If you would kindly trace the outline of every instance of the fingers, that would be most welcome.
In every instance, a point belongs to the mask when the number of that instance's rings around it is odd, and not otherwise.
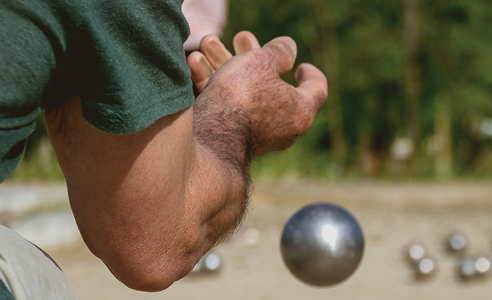
[[[206,57],[202,53],[195,51],[188,56],[187,62],[189,67],[191,71],[192,79],[196,86],[199,92],[201,93],[205,87],[209,79],[214,73],[214,68],[210,64]]]
[[[208,35],[203,37],[200,43],[200,50],[206,57],[210,63],[210,64],[215,70],[219,68],[225,62],[233,56],[225,47],[216,35]]]
[[[213,74],[215,70],[219,68],[222,64],[232,57],[232,55],[224,46],[217,36],[213,35],[207,35],[200,41],[200,48],[203,53],[198,52],[194,52],[188,57],[187,62],[192,74],[192,78],[199,92],[201,93],[207,84],[209,79]]]
[[[297,47],[295,42],[292,38],[288,37],[279,37],[271,41],[263,46],[263,49],[269,51],[272,58],[277,64],[279,74],[281,75],[291,70],[294,64],[296,58],[297,52]]]
[[[257,49],[261,48],[261,47],[258,41],[254,35],[250,32],[246,31],[242,31],[235,35],[234,39],[233,40],[233,45],[236,55],[239,54],[246,52],[253,49]]]
[[[303,63],[297,68],[296,73],[296,79],[299,85],[297,91],[301,93],[305,98],[313,104],[313,107],[317,112],[326,100],[328,95],[328,87],[327,80],[324,74],[318,69],[312,65],[307,63]]]

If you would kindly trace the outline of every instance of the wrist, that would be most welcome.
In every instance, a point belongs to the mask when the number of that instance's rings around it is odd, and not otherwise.
[[[253,157],[254,139],[251,127],[251,121],[248,115],[245,111],[240,109],[237,105],[233,107],[227,105],[223,102],[219,104],[212,100],[198,97],[193,106],[194,116],[194,135],[198,145],[217,159],[222,166],[228,169],[232,168],[243,174],[247,174],[249,170],[249,166]]]

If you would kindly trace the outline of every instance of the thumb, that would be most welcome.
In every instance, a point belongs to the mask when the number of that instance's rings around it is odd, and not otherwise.
[[[295,42],[292,38],[288,37],[279,37],[274,39],[268,43],[264,45],[262,49],[267,51],[268,54],[271,55],[272,60],[277,64],[279,74],[281,75],[291,70],[294,64],[296,58],[297,52],[297,47]]]

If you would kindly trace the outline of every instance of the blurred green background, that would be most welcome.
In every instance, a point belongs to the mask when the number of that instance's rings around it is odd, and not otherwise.
[[[289,178],[334,179],[373,178],[421,179],[490,178],[492,174],[492,56],[492,2],[488,0],[408,0],[394,1],[372,0],[232,0],[229,4],[228,24],[222,40],[230,50],[233,35],[242,30],[252,31],[263,45],[274,37],[286,35],[293,37],[298,45],[297,63],[310,62],[322,70],[329,79],[330,95],[311,128],[293,147],[283,153],[275,153],[256,159],[252,166],[253,177],[260,180],[273,180]],[[10,180],[19,181],[63,178],[47,140],[42,115],[37,120],[37,129],[28,142],[25,159]],[[293,71],[283,77],[294,85]]]

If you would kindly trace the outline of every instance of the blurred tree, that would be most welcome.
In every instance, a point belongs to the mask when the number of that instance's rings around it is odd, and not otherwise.
[[[492,44],[492,33],[490,29],[492,24],[492,2],[484,0],[469,0],[437,1],[423,0],[425,10],[423,56],[422,64],[423,72],[423,101],[428,103],[423,109],[435,112],[429,119],[423,121],[423,125],[434,123],[434,139],[438,141],[435,156],[435,173],[440,177],[450,177],[453,171],[453,162],[467,169],[473,166],[478,150],[469,151],[481,142],[476,140],[477,135],[471,134],[471,123],[492,117],[492,103],[491,99],[492,85],[492,59],[489,54]],[[453,152],[459,155],[453,160]]]
[[[339,54],[338,36],[335,22],[329,5],[334,1],[326,0],[298,0],[301,5],[308,5],[312,10],[311,14],[312,18],[306,19],[306,15],[300,18],[299,25],[302,37],[310,52],[314,64],[320,68],[326,75],[329,83],[329,96],[327,100],[326,109],[326,117],[328,120],[328,131],[330,136],[333,160],[343,169],[345,165],[346,151],[346,146],[343,122],[343,116],[341,108],[338,81],[340,61]],[[314,28],[306,23],[310,23],[315,26]]]
[[[488,142],[479,140],[471,132],[471,123],[492,117],[492,102],[489,97],[492,90],[492,58],[489,54],[492,44],[492,2],[485,0],[407,0],[397,1],[369,0],[308,0],[286,1],[234,0],[230,6],[229,38],[238,30],[249,30],[255,33],[262,44],[279,35],[291,35],[298,43],[298,61],[310,61],[323,70],[329,79],[330,95],[326,105],[312,128],[296,147],[312,154],[329,152],[331,159],[346,164],[346,169],[363,169],[368,175],[377,175],[385,172],[385,161],[389,160],[390,145],[399,137],[409,137],[414,141],[416,174],[425,171],[431,158],[435,174],[442,178],[451,176],[455,167],[465,171],[473,166]],[[430,144],[434,145],[432,155],[428,157]],[[309,142],[317,145],[311,146],[303,144]],[[292,75],[287,80],[293,81]]]
[[[420,92],[421,81],[420,74],[420,40],[419,27],[420,29],[419,7],[418,0],[403,0],[404,16],[403,38],[407,48],[408,56],[405,67],[404,74],[404,81],[406,104],[406,119],[407,135],[413,142],[415,148],[419,148],[420,142]],[[411,157],[409,166],[413,169],[413,157]]]

